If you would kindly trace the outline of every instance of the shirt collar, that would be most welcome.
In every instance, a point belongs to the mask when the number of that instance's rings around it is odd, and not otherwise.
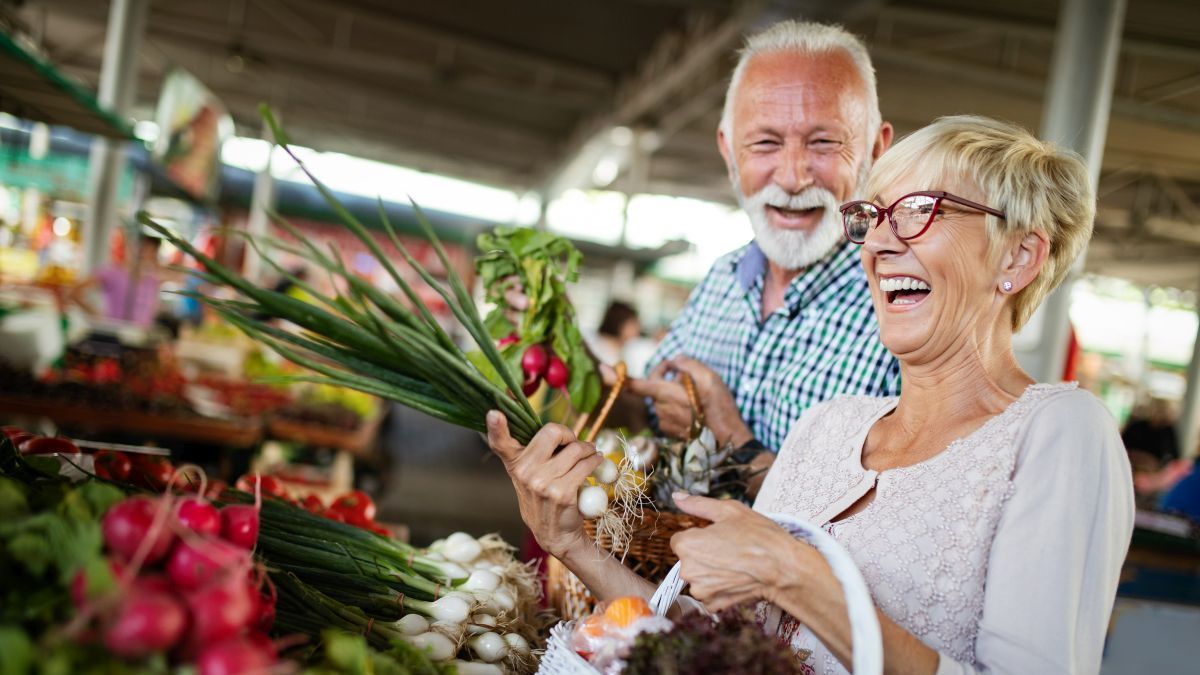
[[[785,303],[792,311],[808,303],[824,290],[849,274],[859,274],[861,270],[858,252],[859,246],[843,239],[826,257],[811,265],[792,281],[785,295]],[[764,276],[767,266],[767,258],[755,240],[733,261],[733,273],[744,292],[749,293]]]

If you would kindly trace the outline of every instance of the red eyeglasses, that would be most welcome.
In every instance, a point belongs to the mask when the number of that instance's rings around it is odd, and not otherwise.
[[[849,202],[840,207],[847,237],[854,243],[862,244],[872,228],[877,227],[886,216],[893,232],[899,240],[909,241],[923,235],[940,212],[943,201],[955,203],[1004,219],[1006,214],[998,210],[942,191],[921,191],[902,196],[886,209],[869,201],[861,200]]]

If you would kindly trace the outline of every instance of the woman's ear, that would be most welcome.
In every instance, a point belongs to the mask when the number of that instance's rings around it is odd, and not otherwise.
[[[1015,294],[1022,290],[1036,279],[1048,258],[1050,243],[1045,233],[1040,231],[1033,231],[1023,235],[1010,246],[1004,256],[997,285],[1000,290],[1007,294]]]

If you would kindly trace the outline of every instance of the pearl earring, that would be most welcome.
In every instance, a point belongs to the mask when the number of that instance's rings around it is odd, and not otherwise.
[[[1002,283],[1002,288],[1004,292],[1009,292],[1012,290],[1013,286],[1012,282],[1007,280]]]

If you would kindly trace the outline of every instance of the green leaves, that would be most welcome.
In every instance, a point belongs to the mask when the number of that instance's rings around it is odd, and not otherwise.
[[[476,242],[483,253],[475,260],[476,270],[484,284],[486,299],[496,305],[485,321],[492,339],[500,339],[516,332],[521,340],[512,350],[517,362],[528,345],[549,343],[554,353],[567,364],[570,374],[566,392],[575,410],[585,412],[592,410],[600,399],[600,379],[575,322],[575,313],[567,295],[566,284],[577,279],[582,256],[567,239],[545,231],[528,228],[498,228],[494,232],[481,234]],[[504,295],[516,282],[530,302],[517,330],[504,314],[507,304]]]

